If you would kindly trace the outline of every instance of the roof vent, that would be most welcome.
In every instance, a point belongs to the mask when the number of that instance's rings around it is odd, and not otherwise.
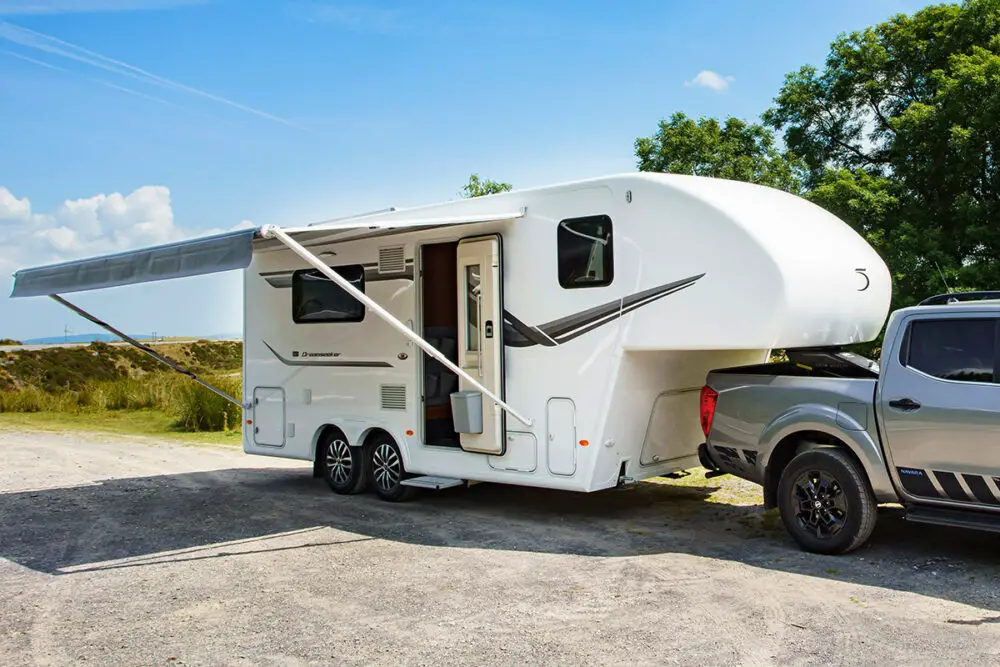
[[[388,274],[403,273],[405,270],[404,246],[394,246],[392,247],[383,247],[379,249],[379,261],[378,270],[379,274]]]
[[[406,410],[406,385],[380,385],[380,398],[381,408],[385,410]]]

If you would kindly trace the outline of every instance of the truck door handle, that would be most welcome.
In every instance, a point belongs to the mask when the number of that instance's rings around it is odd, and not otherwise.
[[[920,408],[921,404],[909,398],[900,399],[889,401],[889,407],[905,411],[914,411]]]

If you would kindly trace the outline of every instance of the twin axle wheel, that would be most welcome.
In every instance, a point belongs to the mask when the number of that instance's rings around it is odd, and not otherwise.
[[[334,492],[342,494],[353,494],[361,492],[370,486],[381,498],[391,501],[402,501],[411,497],[416,489],[401,484],[407,476],[399,448],[392,438],[384,434],[379,434],[362,447],[351,447],[340,432],[330,432],[322,438],[317,452],[321,459],[323,477]]]

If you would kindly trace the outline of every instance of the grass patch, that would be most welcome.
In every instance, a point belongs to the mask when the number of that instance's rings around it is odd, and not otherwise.
[[[0,414],[41,414],[38,423],[96,425],[107,428],[120,424],[119,432],[143,433],[200,432],[239,433],[242,420],[242,409],[186,377],[166,370],[155,360],[133,348],[97,342],[86,346],[0,353]],[[202,376],[206,381],[239,400],[241,396],[242,343],[229,341],[161,345],[159,351]],[[124,413],[139,413],[131,421]]]
[[[224,432],[184,432],[177,429],[175,417],[157,410],[136,410],[136,411],[64,413],[60,412],[0,413],[0,429],[52,432],[87,432],[150,437],[184,443],[240,446],[242,441],[240,430]]]
[[[760,486],[748,481],[731,476],[719,477],[706,479],[705,475],[708,471],[701,468],[689,470],[690,474],[677,479],[665,478],[654,478],[646,481],[684,488],[706,488],[713,489],[704,500],[719,504],[750,507],[762,505],[763,499],[763,494]]]

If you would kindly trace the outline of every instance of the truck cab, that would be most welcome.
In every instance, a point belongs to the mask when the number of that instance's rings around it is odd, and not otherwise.
[[[778,507],[788,532],[805,550],[839,554],[862,546],[874,529],[877,503],[902,503],[908,520],[1000,532],[1000,292],[939,295],[890,316],[878,365],[834,350],[789,350],[787,362],[712,371],[702,391],[701,419],[706,440],[700,451],[702,463],[716,473],[729,473],[762,484],[766,507]]]

